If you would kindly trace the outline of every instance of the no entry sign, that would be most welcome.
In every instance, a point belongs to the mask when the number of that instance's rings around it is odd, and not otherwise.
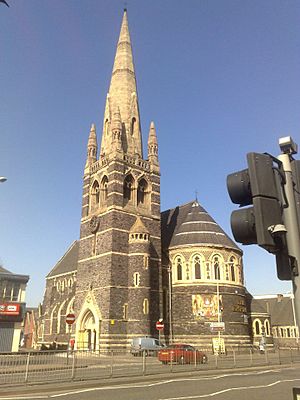
[[[71,314],[67,314],[66,319],[66,323],[70,325],[72,325],[75,321],[76,318],[75,315],[70,313]]]
[[[156,324],[156,329],[159,330],[163,330],[164,328],[164,323],[160,321],[157,321]]]

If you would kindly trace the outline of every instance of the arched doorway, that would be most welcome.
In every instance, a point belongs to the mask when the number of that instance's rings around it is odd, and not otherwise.
[[[77,345],[77,349],[88,350],[94,351],[97,349],[98,339],[98,330],[99,328],[96,323],[95,318],[91,310],[87,310],[83,317],[81,321],[79,330],[78,335]]]

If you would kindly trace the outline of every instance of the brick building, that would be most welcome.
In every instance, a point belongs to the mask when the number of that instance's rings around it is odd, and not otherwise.
[[[226,326],[222,336],[228,344],[250,344],[243,276],[242,252],[200,205],[197,199],[189,203],[161,213],[160,206],[160,167],[158,157],[158,143],[154,122],[150,124],[148,136],[148,155],[143,155],[142,138],[136,81],[126,9],[123,17],[104,114],[101,145],[98,149],[96,128],[93,123],[89,134],[83,182],[83,194],[80,239],[73,243],[46,278],[46,289],[42,307],[43,313],[39,328],[39,343],[49,344],[55,340],[59,344],[67,343],[69,332],[64,319],[69,312],[75,312],[76,320],[70,333],[75,339],[77,348],[88,348],[92,349],[118,347],[123,348],[128,346],[132,337],[145,335],[158,336],[154,325],[160,317],[165,321],[165,340],[185,341],[199,345],[208,345],[215,334],[210,327],[212,323]]]

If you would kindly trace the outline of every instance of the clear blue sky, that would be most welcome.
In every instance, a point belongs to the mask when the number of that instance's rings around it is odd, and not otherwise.
[[[150,0],[127,0],[128,18],[135,60],[143,135],[145,144],[151,119],[155,122],[158,138],[162,176],[161,189],[162,210],[193,200],[197,189],[199,202],[230,235],[230,213],[236,207],[230,202],[226,187],[226,174],[246,167],[246,153],[252,151],[279,154],[278,137],[290,135],[300,144],[300,2],[296,0]],[[42,300],[46,275],[64,253],[71,242],[79,237],[83,169],[86,156],[86,144],[91,123],[95,122],[99,135],[102,129],[103,113],[124,6],[124,1],[110,0],[8,0],[10,8],[0,3],[0,175],[7,176],[8,181],[0,186],[0,259],[4,267],[14,272],[31,275],[26,299],[32,307]],[[277,280],[274,257],[255,246],[243,247],[246,283],[249,291],[255,294],[287,292],[291,285]]]

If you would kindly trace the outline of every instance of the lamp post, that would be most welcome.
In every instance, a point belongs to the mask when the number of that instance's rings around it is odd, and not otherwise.
[[[169,305],[169,343],[172,344],[173,342],[173,336],[172,317],[172,267],[171,262],[168,267],[168,273],[169,289],[168,287],[169,297],[168,301]]]

